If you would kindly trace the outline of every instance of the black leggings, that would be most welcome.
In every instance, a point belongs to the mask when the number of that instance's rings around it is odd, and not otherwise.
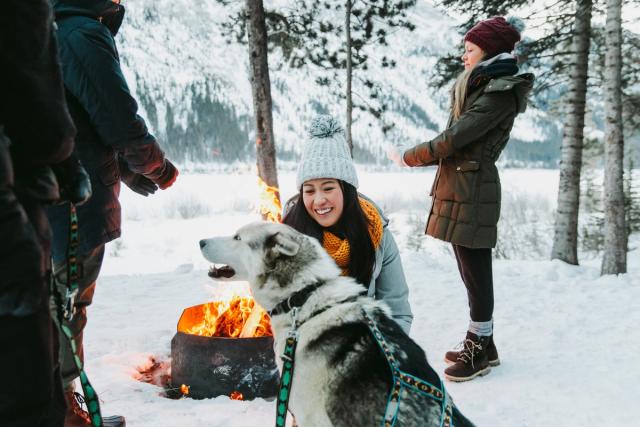
[[[452,245],[459,271],[463,281],[467,289],[468,299],[470,310],[470,316],[472,321],[480,322],[491,321],[493,314],[494,303],[492,269],[492,252],[491,248],[470,248],[454,244]]]

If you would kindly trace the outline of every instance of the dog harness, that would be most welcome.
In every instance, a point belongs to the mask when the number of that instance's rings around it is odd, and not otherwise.
[[[392,373],[392,381],[393,385],[389,397],[381,427],[393,427],[397,421],[400,410],[400,400],[404,393],[414,392],[436,401],[441,405],[442,411],[439,427],[453,427],[453,403],[441,380],[440,387],[435,386],[427,381],[414,376],[403,371],[398,367],[398,363],[390,349],[388,344],[375,322],[363,308],[362,311],[363,315],[371,332],[388,362]]]
[[[390,392],[381,427],[395,427],[400,411],[400,400],[404,393],[414,392],[436,401],[441,405],[442,411],[439,427],[453,427],[453,411],[454,405],[441,380],[439,388],[427,381],[414,376],[401,370],[386,340],[374,321],[363,308],[362,313],[372,334],[383,353],[389,364],[392,375],[392,388]],[[276,427],[285,427],[289,398],[291,393],[296,347],[299,336],[298,329],[298,311],[312,293],[325,282],[318,282],[302,289],[278,304],[267,313],[271,316],[291,312],[292,325],[287,334],[284,351],[281,357],[283,364],[276,404]],[[310,317],[315,316],[319,312],[315,312]],[[319,313],[327,309],[323,308]]]

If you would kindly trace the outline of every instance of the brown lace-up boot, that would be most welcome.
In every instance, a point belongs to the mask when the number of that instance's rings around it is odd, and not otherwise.
[[[488,362],[491,367],[494,367],[500,365],[500,361],[496,347],[493,339],[493,335],[491,335],[486,349],[487,353]],[[445,357],[445,363],[450,364],[456,363],[461,349],[464,347],[464,340],[455,347],[459,350],[453,350],[446,352]]]
[[[478,376],[483,376],[489,373],[491,369],[488,362],[487,349],[490,339],[488,336],[478,336],[468,331],[466,337],[462,344],[462,348],[459,352],[456,362],[445,369],[444,374],[446,379],[457,382],[468,381]]]
[[[82,395],[72,390],[70,390],[65,392],[65,397],[67,404],[67,410],[65,414],[64,427],[90,427],[92,426],[90,417],[88,412],[81,407],[84,403],[84,399]],[[124,417],[120,416],[111,416],[107,417],[103,417],[103,427],[125,427],[126,423]]]
[[[91,426],[91,421],[88,412],[83,409],[81,405],[84,401],[81,395],[72,390],[65,392],[65,398],[67,405],[67,409],[65,415],[64,427],[82,427]]]

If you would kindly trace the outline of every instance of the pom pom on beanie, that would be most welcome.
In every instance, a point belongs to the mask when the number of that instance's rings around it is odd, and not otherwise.
[[[511,25],[521,36],[524,31],[526,27],[524,21],[520,18],[514,15],[511,15],[505,18],[506,22],[510,25]]]

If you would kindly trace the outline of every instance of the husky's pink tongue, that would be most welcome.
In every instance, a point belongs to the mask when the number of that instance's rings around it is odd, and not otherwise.
[[[215,266],[211,266],[208,273],[208,276],[212,278],[221,278],[219,277],[229,278],[233,277],[235,274],[235,270],[229,266],[227,265],[223,265],[222,267],[216,268]]]

